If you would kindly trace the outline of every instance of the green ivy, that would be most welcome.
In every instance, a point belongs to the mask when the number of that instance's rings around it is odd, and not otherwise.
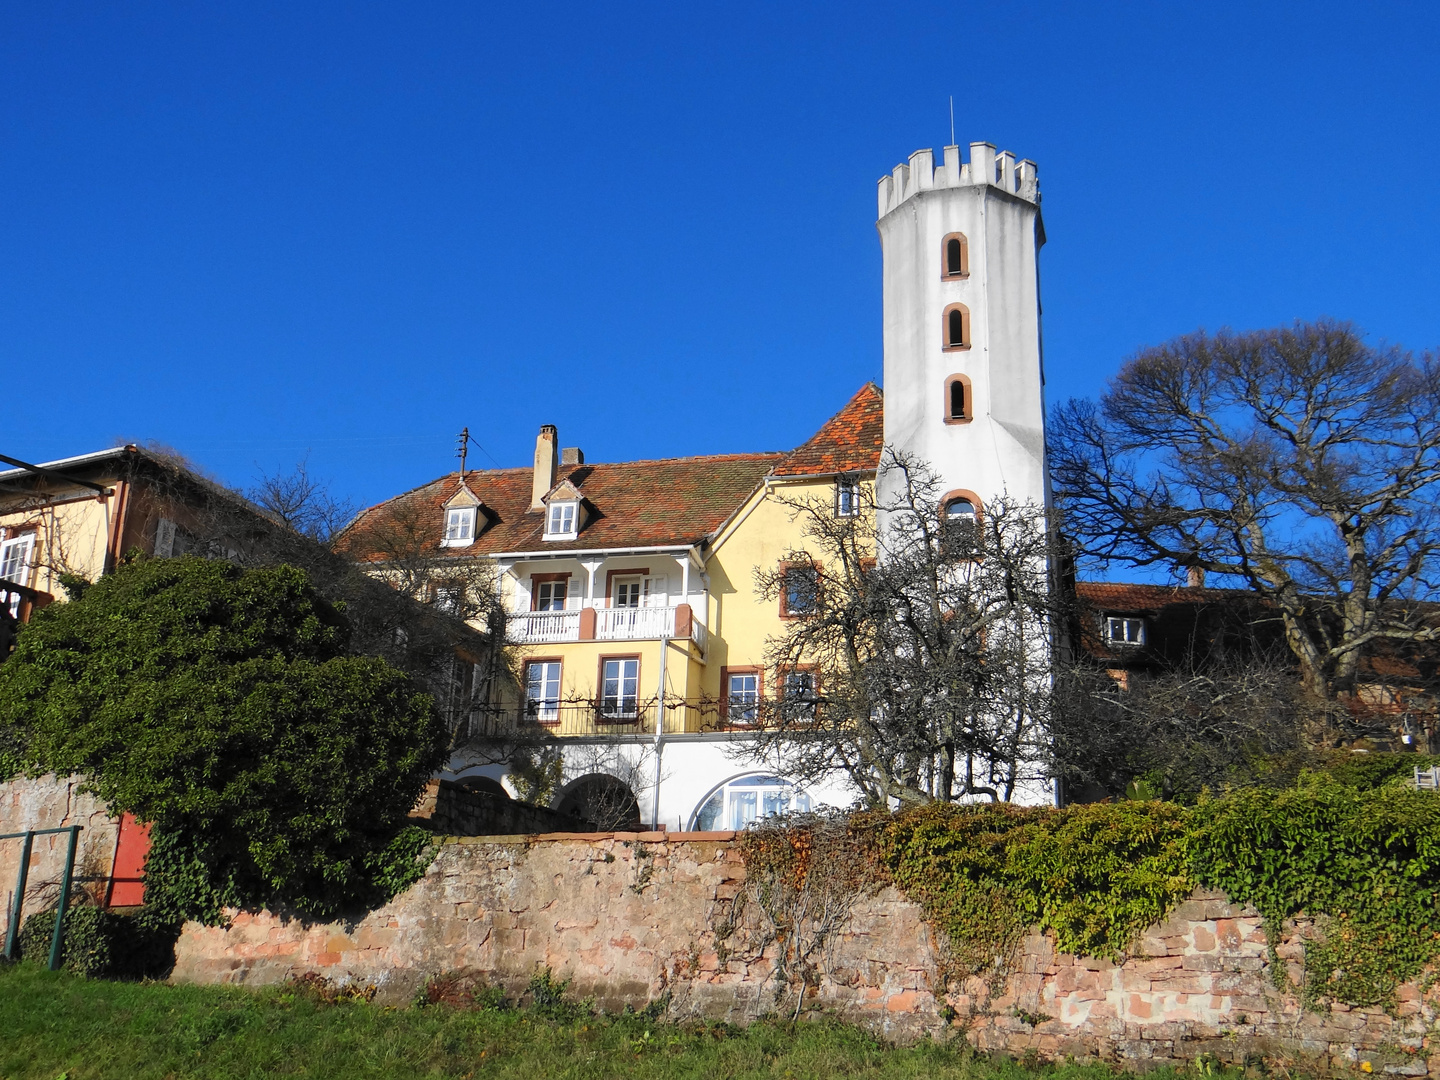
[[[999,805],[961,806],[934,804],[868,823],[877,857],[898,886],[920,902],[931,922],[944,933],[961,968],[976,973],[1008,964],[1024,933],[1033,925],[1054,932],[1058,950],[1079,954],[1118,957],[1144,928],[1160,918],[1195,887],[1184,858],[1184,809],[1161,802],[1080,805],[1060,810]]]
[[[1263,915],[1271,942],[1278,941],[1284,920],[1305,914],[1315,920],[1318,934],[1305,944],[1303,996],[1311,1005],[1324,996],[1354,1005],[1390,1004],[1400,984],[1416,977],[1440,955],[1440,795],[1403,784],[1417,757],[1407,763],[1387,760],[1326,772],[1302,772],[1290,788],[1251,788],[1203,800],[1193,808],[1153,800],[1047,808],[934,805],[899,812],[858,814],[851,822],[869,837],[873,856],[892,880],[923,908],[927,918],[950,946],[951,964],[969,975],[1009,971],[1024,934],[1034,927],[1053,933],[1058,951],[1118,959],[1132,950],[1146,927],[1163,919],[1198,885],[1222,890],[1237,904],[1251,905]],[[1277,985],[1288,986],[1285,965],[1273,962]]]
[[[1264,917],[1273,942],[1284,919],[1304,914],[1320,918],[1324,936],[1306,945],[1304,994],[1310,1000],[1327,995],[1358,1006],[1390,1002],[1399,984],[1418,975],[1440,952],[1440,795],[1399,786],[1362,791],[1327,773],[1304,774],[1296,787],[1283,790],[1248,790],[1203,803],[1195,810],[1190,840],[1191,864],[1198,879],[1239,903],[1253,905]],[[1278,984],[1284,982],[1284,967],[1274,964]]]

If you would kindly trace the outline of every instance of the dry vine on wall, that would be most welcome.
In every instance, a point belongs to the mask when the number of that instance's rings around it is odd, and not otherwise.
[[[792,991],[795,995],[793,1015],[798,1016],[807,997],[818,990],[821,978],[833,967],[834,947],[858,901],[877,892],[884,879],[866,852],[862,838],[852,831],[844,815],[810,814],[766,821],[747,830],[739,840],[746,869],[745,885],[733,903],[727,919],[715,928],[725,958],[734,954],[751,963],[773,955],[776,1004]],[[734,938],[737,948],[727,945]]]

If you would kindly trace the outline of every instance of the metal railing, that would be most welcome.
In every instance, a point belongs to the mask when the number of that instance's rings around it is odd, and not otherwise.
[[[468,731],[471,739],[494,740],[541,738],[546,736],[651,735],[655,733],[657,716],[663,712],[663,733],[674,734],[727,728],[720,703],[712,701],[687,701],[676,698],[667,699],[662,707],[654,696],[647,699],[567,699],[559,701],[527,703],[521,706],[483,706],[472,709]]]
[[[64,918],[68,905],[79,836],[82,826],[74,825],[59,828],[32,830],[8,834],[0,834],[0,840],[23,838],[24,842],[18,870],[16,888],[12,903],[3,954],[7,960],[16,960],[23,906],[35,836],[69,833],[64,875],[61,880],[55,924],[52,934],[48,966],[51,971],[60,969],[64,934]]]

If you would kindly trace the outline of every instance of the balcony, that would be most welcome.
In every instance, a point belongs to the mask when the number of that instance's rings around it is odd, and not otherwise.
[[[657,716],[664,712],[664,733],[679,733],[706,730],[717,726],[719,711],[716,703],[696,703],[669,698],[662,708],[655,697],[645,699],[620,699],[602,700],[574,699],[527,703],[521,706],[477,707],[472,711],[468,728],[469,738],[479,740],[532,739],[538,736],[654,735]]]
[[[520,612],[510,614],[508,621],[508,638],[514,644],[533,644],[590,641],[620,641],[655,640],[663,637],[694,641],[704,656],[707,643],[707,631],[688,604],[660,607],[588,607],[577,610]]]

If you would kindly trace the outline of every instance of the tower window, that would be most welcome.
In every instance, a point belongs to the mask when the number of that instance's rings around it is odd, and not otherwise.
[[[971,383],[967,376],[956,373],[946,378],[944,386],[944,422],[948,424],[969,422],[973,417],[973,399]]]
[[[945,494],[941,501],[941,508],[944,542],[951,555],[961,558],[969,557],[980,544],[981,503],[977,496],[967,490],[955,490]]]
[[[942,240],[942,277],[947,279],[968,277],[968,242],[963,233],[951,233]]]
[[[835,513],[837,517],[851,517],[859,514],[858,491],[855,481],[848,477],[842,477],[837,480],[835,496]]]
[[[945,310],[943,316],[943,347],[947,350],[967,349],[971,347],[970,326],[970,313],[963,304],[951,304]]]

